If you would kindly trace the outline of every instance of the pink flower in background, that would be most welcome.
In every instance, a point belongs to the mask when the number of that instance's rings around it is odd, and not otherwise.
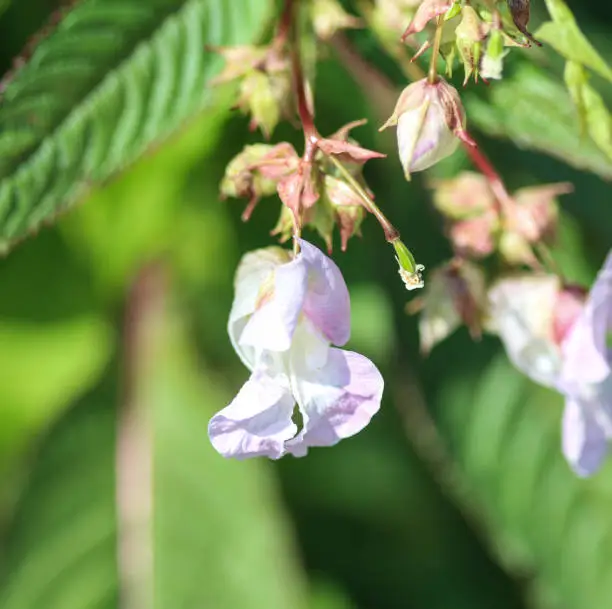
[[[563,421],[563,452],[577,474],[584,476],[591,475],[600,467],[607,452],[608,442],[612,437],[612,251],[597,278],[584,307],[562,343],[562,365],[558,384],[559,390],[567,397]]]
[[[346,284],[336,264],[308,242],[300,240],[301,251],[294,259],[289,251],[273,247],[249,253],[242,260],[237,271],[235,283],[236,292],[229,320],[228,329],[233,346],[252,374],[231,403],[212,418],[209,425],[209,436],[214,447],[222,456],[241,459],[259,456],[277,459],[288,453],[303,457],[310,446],[330,446],[362,430],[379,409],[384,383],[381,375],[372,362],[360,354],[331,347],[346,344],[350,334],[350,302]]]

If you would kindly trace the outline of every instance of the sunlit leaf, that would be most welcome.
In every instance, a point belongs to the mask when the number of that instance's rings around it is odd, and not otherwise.
[[[612,69],[596,50],[581,31],[571,11],[564,0],[546,0],[546,4],[553,21],[543,24],[536,33],[536,37],[551,46],[559,53],[568,60],[577,62],[590,69],[612,82]]]
[[[587,170],[606,178],[612,178],[612,160],[591,141],[581,130],[576,108],[568,92],[562,84],[539,68],[523,63],[516,72],[490,88],[487,101],[473,95],[466,95],[466,104],[471,123],[480,129],[494,136],[510,138],[518,147],[539,151],[558,158],[577,168]],[[596,108],[591,95],[590,102]]]
[[[574,101],[581,124],[598,147],[612,159],[612,116],[608,110],[601,96],[589,83],[588,75],[582,66],[576,62],[568,61],[565,70],[565,80]]]

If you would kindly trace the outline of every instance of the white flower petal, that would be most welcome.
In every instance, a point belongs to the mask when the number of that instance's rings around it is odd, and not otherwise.
[[[384,382],[380,373],[372,362],[360,354],[330,347],[325,364],[319,368],[310,367],[301,353],[292,354],[292,387],[303,417],[303,428],[297,436],[286,443],[287,450],[295,456],[304,456],[310,446],[332,446],[340,441],[361,431],[379,410],[384,386]]]
[[[243,257],[237,269],[234,283],[235,287],[235,294],[228,322],[228,332],[232,345],[243,362],[252,371],[255,365],[255,351],[250,347],[244,347],[239,344],[239,339],[250,317],[255,311],[261,287],[277,267],[289,261],[289,252],[279,247],[269,247],[248,253]]]
[[[552,318],[555,299],[559,288],[559,280],[553,276],[525,276],[500,280],[489,290],[490,312],[492,329],[498,333],[504,345],[510,360],[522,372],[541,385],[552,387],[556,385],[561,367],[561,352],[552,339]]]
[[[304,313],[315,325],[329,341],[338,346],[343,346],[350,338],[350,297],[345,281],[337,265],[317,248],[306,241],[300,240],[301,251],[300,256],[308,266],[308,289],[304,305]]]
[[[291,346],[292,338],[304,305],[308,287],[308,275],[309,267],[303,257],[298,257],[292,261],[275,269],[274,286],[270,299],[262,305],[251,315],[239,339],[239,344],[243,347],[251,347],[256,350],[287,351]]]
[[[243,386],[232,402],[212,418],[209,424],[209,437],[215,449],[223,456],[239,459],[261,456],[277,459],[285,454],[285,442],[296,435],[297,428],[292,419],[295,402],[288,388],[271,377],[254,374]]]

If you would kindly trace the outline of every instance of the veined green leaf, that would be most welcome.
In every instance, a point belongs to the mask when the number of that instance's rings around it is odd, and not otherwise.
[[[612,82],[612,69],[591,44],[581,31],[571,11],[564,0],[546,0],[546,4],[553,21],[543,24],[535,34],[537,38],[547,43],[568,60],[575,61],[590,69]]]
[[[607,179],[612,178],[612,161],[580,128],[580,123],[574,103],[563,85],[540,69],[530,64],[522,64],[516,72],[490,89],[487,102],[473,95],[464,96],[470,122],[483,131],[494,136],[506,137],[515,142],[517,146],[542,152],[558,158],[577,168],[593,172]]]
[[[229,45],[253,41],[261,31],[270,13],[271,0],[84,0],[69,12],[53,33],[39,44],[31,59],[14,77],[5,90],[0,107],[0,247],[5,249],[14,241],[70,206],[92,186],[108,178],[140,155],[153,143],[167,136],[183,124],[186,119],[205,107],[212,94],[207,84],[222,64],[220,58],[204,49],[206,45]]]
[[[596,145],[612,159],[612,116],[608,110],[602,97],[589,83],[589,77],[582,65],[576,62],[568,61],[565,70],[565,80],[576,107],[582,129],[586,130]]]
[[[468,484],[469,496],[483,509],[494,546],[509,569],[532,576],[535,586],[553,595],[558,602],[554,606],[587,609],[610,606],[612,600],[609,540],[612,534],[608,505],[612,497],[612,464],[608,463],[598,475],[588,480],[577,478],[562,457],[560,432],[563,403],[561,396],[536,386],[512,368],[505,356],[501,355],[475,377],[469,374],[445,383],[439,405],[443,434],[449,443]]]

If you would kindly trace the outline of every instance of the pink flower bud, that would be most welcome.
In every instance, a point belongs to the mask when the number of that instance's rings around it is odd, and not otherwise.
[[[434,189],[433,199],[435,207],[446,217],[453,220],[461,220],[473,217],[493,208],[495,201],[487,180],[482,174],[466,171],[459,174],[456,178],[434,181],[432,185]]]
[[[499,222],[498,217],[495,211],[491,209],[476,217],[470,218],[453,223],[449,229],[449,237],[455,251],[458,255],[477,259],[486,257],[494,251],[495,247],[495,242],[494,237],[499,228]]]
[[[443,15],[452,9],[455,2],[454,0],[423,0],[416,12],[415,16],[410,24],[403,34],[402,39],[403,40],[416,33],[423,31],[429,22],[439,16]]]
[[[425,170],[453,153],[457,148],[460,139],[471,145],[475,145],[464,129],[465,121],[465,114],[457,91],[442,78],[432,84],[426,79],[413,83],[404,89],[391,116],[381,129],[397,125],[397,133],[399,154],[406,178],[410,179],[411,172]]]
[[[326,41],[331,39],[338,30],[350,28],[359,28],[363,25],[360,19],[346,12],[337,0],[314,0],[311,4],[313,27],[317,36],[322,40]]]

